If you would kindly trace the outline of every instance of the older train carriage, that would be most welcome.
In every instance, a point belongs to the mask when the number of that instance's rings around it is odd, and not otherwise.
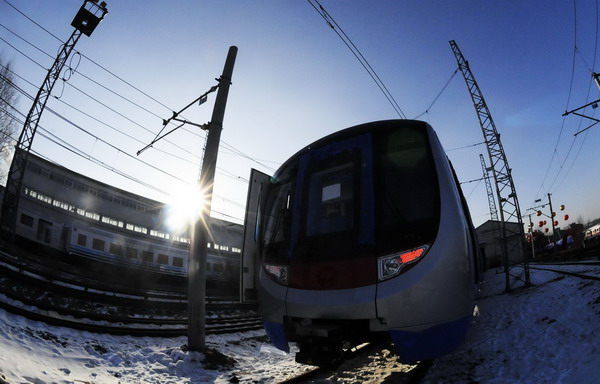
[[[126,265],[130,268],[186,277],[190,240],[186,231],[177,233],[170,232],[166,223],[169,208],[165,204],[124,191],[81,175],[31,154],[27,164],[15,230],[17,237],[31,246],[44,248],[71,255],[71,260],[77,257],[104,263]],[[212,240],[208,245],[207,281],[230,281],[237,286],[239,278],[239,268],[242,238],[242,225],[210,217],[209,226]]]

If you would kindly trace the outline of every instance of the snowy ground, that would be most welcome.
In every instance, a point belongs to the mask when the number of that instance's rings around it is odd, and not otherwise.
[[[458,351],[435,361],[423,382],[430,383],[600,383],[600,282],[579,280],[573,277],[562,277],[552,272],[532,271],[534,287],[503,295],[504,275],[489,271],[478,306],[481,314],[476,318],[465,343]],[[185,337],[169,339],[106,336],[55,327],[27,320],[0,310],[0,383],[185,383],[269,383],[283,380],[309,368],[295,363],[292,356],[283,354],[266,344],[264,332],[258,331],[223,336],[209,335],[206,343],[217,352],[209,356],[195,352],[188,352],[181,348],[187,341]],[[341,367],[335,376],[318,379],[314,383],[402,383],[402,373],[412,367],[398,364],[386,349],[373,352]],[[562,268],[600,275],[600,266]]]

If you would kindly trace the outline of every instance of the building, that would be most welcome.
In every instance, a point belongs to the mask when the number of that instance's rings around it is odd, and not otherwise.
[[[485,268],[493,268],[502,266],[501,222],[489,220],[475,229],[477,235],[481,254],[484,261]],[[523,258],[523,250],[519,233],[519,223],[508,222],[506,225],[509,236],[507,239],[507,248],[509,252],[508,259],[510,265],[516,264],[522,262]]]

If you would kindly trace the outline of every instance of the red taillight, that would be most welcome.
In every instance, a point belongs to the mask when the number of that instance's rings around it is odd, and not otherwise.
[[[390,255],[381,257],[378,258],[378,276],[380,281],[388,279],[398,275],[401,272],[405,265],[411,264],[421,258],[426,252],[429,246],[425,245],[411,250]]]
[[[288,281],[288,267],[279,265],[264,264],[264,268],[268,275],[274,279],[279,283],[283,285],[287,285]]]

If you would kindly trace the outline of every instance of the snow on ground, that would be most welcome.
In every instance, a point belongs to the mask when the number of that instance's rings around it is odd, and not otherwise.
[[[600,383],[600,282],[582,280],[553,273],[532,270],[533,287],[504,294],[504,275],[489,270],[478,305],[480,314],[475,319],[466,341],[456,352],[436,360],[423,382],[432,383]],[[217,353],[188,352],[182,347],[188,340],[184,337],[163,339],[100,335],[45,325],[0,310],[0,383],[132,383],[275,383],[310,368],[295,363],[292,356],[281,353],[268,345],[263,330],[222,336],[207,335],[207,345]],[[318,379],[314,383],[401,383],[401,373],[411,367],[397,363],[388,350],[374,352],[355,363],[343,366],[334,376]],[[600,275],[600,267],[567,267],[590,274]]]

